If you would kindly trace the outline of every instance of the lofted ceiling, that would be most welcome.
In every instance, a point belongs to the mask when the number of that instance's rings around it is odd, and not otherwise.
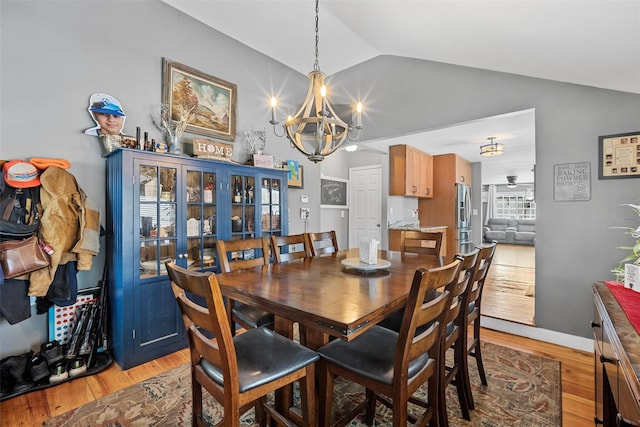
[[[319,64],[322,71],[330,75],[380,55],[394,55],[428,60],[640,94],[640,0],[321,0],[319,8]],[[184,13],[306,75],[313,68],[315,7],[313,0],[162,0]],[[520,182],[532,182],[535,158],[534,111],[525,111],[457,125],[421,134],[421,145],[412,144],[433,154],[454,151],[471,161],[479,161],[479,146],[490,135],[505,143],[506,155],[483,159],[482,183],[506,183],[506,175],[518,175]],[[387,142],[365,142],[370,148],[382,148]]]

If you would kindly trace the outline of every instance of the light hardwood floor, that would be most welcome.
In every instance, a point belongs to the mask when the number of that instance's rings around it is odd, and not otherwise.
[[[124,371],[114,363],[102,373],[78,379],[52,387],[18,396],[0,403],[0,425],[4,427],[41,425],[44,421],[111,393],[159,374],[189,361],[188,350],[183,350]],[[553,359],[561,362],[562,411],[563,425],[572,427],[593,426],[594,403],[594,367],[593,354],[491,330],[483,329],[481,335],[484,341]]]
[[[519,323],[535,327],[535,248],[531,246],[498,244],[485,284],[483,292],[481,310],[482,315]]]

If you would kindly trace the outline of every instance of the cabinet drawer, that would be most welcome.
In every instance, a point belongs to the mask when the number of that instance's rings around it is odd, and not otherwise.
[[[631,390],[631,384],[635,384],[636,379],[627,378],[625,370],[619,369],[619,376],[618,387],[619,389],[617,403],[619,413],[623,415],[623,420],[635,426],[640,426],[640,396],[637,395],[638,390]]]

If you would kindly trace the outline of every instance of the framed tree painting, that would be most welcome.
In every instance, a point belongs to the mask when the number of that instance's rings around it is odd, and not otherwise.
[[[218,138],[235,142],[236,132],[236,116],[237,86],[231,83],[179,63],[163,59],[163,93],[162,102],[165,107],[169,109],[169,115],[173,120],[178,121],[188,115],[188,122],[185,131],[190,133]]]

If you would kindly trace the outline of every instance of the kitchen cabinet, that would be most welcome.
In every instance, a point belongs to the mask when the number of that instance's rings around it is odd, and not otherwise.
[[[164,263],[168,259],[189,270],[219,272],[215,246],[216,239],[238,239],[287,234],[287,176],[284,170],[259,168],[206,159],[200,159],[128,149],[119,149],[107,155],[107,218],[111,351],[117,363],[125,369],[184,348],[187,344],[183,323],[170,286]],[[241,253],[233,256],[252,257],[253,253]]]
[[[593,285],[594,311],[594,317],[592,324],[594,340],[595,392],[596,403],[594,421],[607,427],[612,426],[640,426],[640,382],[638,376],[640,361],[640,336],[628,319],[622,308],[605,283],[599,282]]]
[[[421,226],[446,226],[448,230],[446,234],[446,250],[444,254],[445,260],[449,259],[460,250],[457,219],[457,191],[456,184],[472,185],[472,165],[463,158],[454,154],[433,155],[433,198],[419,200],[418,204],[419,220]]]
[[[390,176],[389,195],[397,195],[421,198],[429,198],[433,197],[433,160],[432,156],[408,145],[397,145],[389,147]]]

